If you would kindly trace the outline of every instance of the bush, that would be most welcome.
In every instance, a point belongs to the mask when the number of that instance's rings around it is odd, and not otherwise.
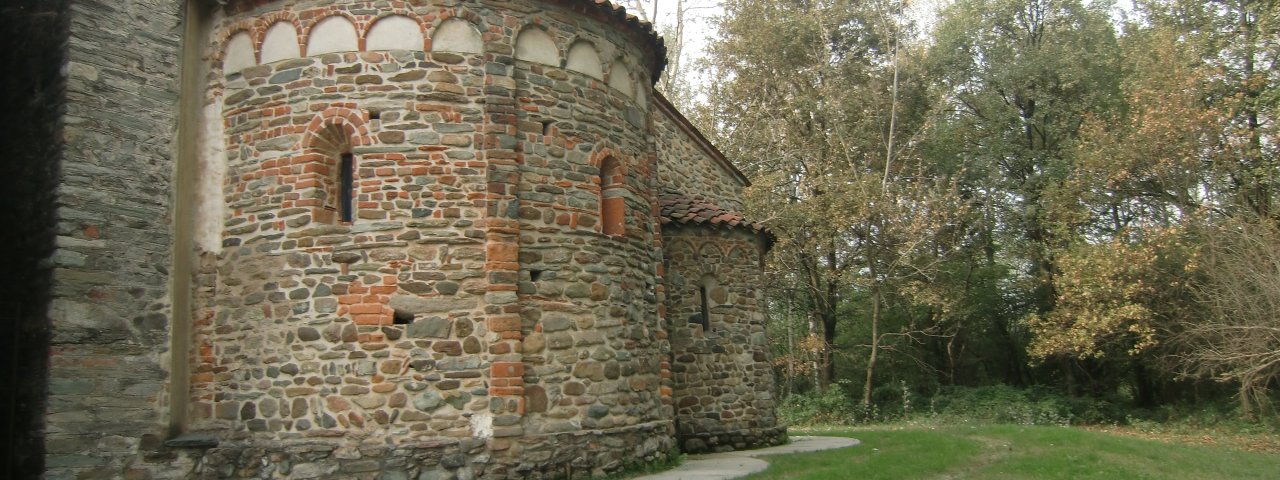
[[[920,398],[904,383],[882,386],[873,392],[874,405],[865,408],[845,387],[847,382],[840,382],[823,393],[812,392],[787,396],[778,409],[779,417],[789,425],[803,426],[820,425],[848,425],[931,418],[946,421],[1020,424],[1029,425],[1127,424],[1133,413],[1123,408],[1123,402],[1087,397],[1068,397],[1046,388],[1023,389],[1002,385],[978,387],[944,387],[931,398]]]
[[[778,410],[779,417],[787,424],[800,426],[817,425],[847,425],[878,422],[884,420],[875,405],[865,407],[846,393],[842,387],[845,382],[840,382],[823,392],[811,392],[790,395],[783,401]]]
[[[935,415],[998,423],[1007,423],[1029,425],[1056,425],[1118,423],[1125,423],[1125,411],[1115,403],[1103,399],[1067,397],[1045,389],[1022,389],[1001,385],[980,387],[945,387],[931,401],[931,410]]]

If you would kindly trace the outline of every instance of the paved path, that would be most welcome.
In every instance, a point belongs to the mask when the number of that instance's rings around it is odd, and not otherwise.
[[[806,452],[848,447],[858,445],[859,441],[854,439],[839,437],[805,436],[792,436],[790,444],[760,449],[688,456],[679,467],[668,471],[636,478],[632,480],[726,480],[739,478],[762,471],[767,467],[768,463],[756,457],[770,455]]]

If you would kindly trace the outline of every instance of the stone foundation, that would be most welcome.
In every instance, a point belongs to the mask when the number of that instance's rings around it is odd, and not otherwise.
[[[439,438],[417,441],[395,442],[380,438],[354,443],[340,439],[320,439],[283,443],[228,440],[208,449],[166,447],[151,455],[146,465],[137,467],[134,475],[161,475],[164,468],[184,468],[189,472],[184,478],[202,479],[279,478],[302,479],[403,479],[436,480],[493,479],[546,479],[579,478],[606,475],[628,467],[669,461],[676,450],[668,422],[659,422],[609,430],[588,430],[550,435],[527,435],[501,446],[475,438]]]

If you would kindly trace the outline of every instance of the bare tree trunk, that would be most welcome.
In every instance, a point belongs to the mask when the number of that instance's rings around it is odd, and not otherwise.
[[[817,391],[821,393],[825,390],[826,385],[823,381],[823,376],[827,359],[825,351],[826,349],[824,346],[815,356],[812,364],[813,380]],[[820,322],[814,313],[810,312],[809,319],[808,329],[810,337],[820,338]]]
[[[795,380],[795,345],[793,328],[792,305],[791,295],[786,295],[786,309],[784,327],[786,329],[787,343],[787,356],[788,360],[786,364],[787,370],[787,374],[784,395],[789,396],[792,392]]]
[[[1059,364],[1068,396],[1074,397],[1078,395],[1078,389],[1074,378],[1073,363],[1072,359],[1064,356],[1061,359]]]
[[[871,335],[871,340],[870,351],[866,371],[866,375],[863,392],[862,405],[867,406],[871,405],[874,376],[878,358],[879,342],[878,326],[879,322],[881,302],[881,295],[879,285],[873,287],[872,294]]]
[[[1252,395],[1250,382],[1247,380],[1241,380],[1241,383],[1239,391],[1239,398],[1242,417],[1247,420],[1250,421],[1256,420],[1256,415],[1253,409]]]
[[[948,339],[946,345],[946,350],[948,366],[947,380],[947,384],[954,386],[956,382],[955,378],[959,353],[954,349],[962,327],[958,324],[955,331]]]

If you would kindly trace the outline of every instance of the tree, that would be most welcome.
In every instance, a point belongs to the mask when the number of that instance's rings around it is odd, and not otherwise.
[[[1183,374],[1195,377],[1206,376],[1238,384],[1241,413],[1248,418],[1256,418],[1257,413],[1268,406],[1268,389],[1280,379],[1280,244],[1280,229],[1273,224],[1248,221],[1228,221],[1206,229],[1206,247],[1200,267],[1202,274],[1193,285],[1194,297],[1207,308],[1209,315],[1184,321],[1173,340],[1182,351],[1176,356]]]
[[[925,143],[935,162],[966,172],[964,190],[991,218],[991,250],[997,242],[1005,246],[1006,252],[992,252],[1017,265],[1024,265],[1023,282],[1028,313],[1043,315],[1054,310],[1058,297],[1054,282],[1058,264],[1053,253],[1078,239],[1074,230],[1053,228],[1061,212],[1048,209],[1047,199],[1070,175],[1081,127],[1090,116],[1109,118],[1118,105],[1120,65],[1114,32],[1105,10],[1073,0],[969,0],[956,3],[943,11],[929,55],[930,70],[949,105]],[[1061,369],[1070,391],[1073,385],[1070,364],[1064,361]]]
[[[905,229],[928,224],[918,218],[925,212],[954,212],[958,210],[921,208],[932,181],[914,180],[924,190],[897,185],[897,179],[919,173],[906,153],[929,108],[921,82],[902,82],[895,96],[895,66],[899,78],[919,76],[920,68],[894,61],[892,38],[900,28],[892,11],[884,6],[842,0],[816,3],[784,1],[749,2],[740,0],[726,3],[726,15],[719,20],[720,38],[712,43],[710,65],[719,81],[708,90],[718,144],[741,163],[757,185],[749,192],[748,209],[768,222],[783,240],[775,247],[772,265],[777,275],[804,287],[799,290],[811,321],[810,332],[823,346],[817,370],[819,387],[830,385],[836,372],[830,351],[837,337],[841,305],[853,287],[873,292],[873,306],[888,278],[898,277],[920,238],[905,234]],[[880,334],[876,333],[869,343],[868,377],[873,375]],[[871,322],[880,319],[879,309],[872,308]]]
[[[1153,29],[1166,31],[1178,38],[1179,47],[1197,56],[1207,71],[1204,79],[1209,87],[1205,103],[1220,116],[1217,144],[1213,146],[1214,188],[1220,208],[1233,215],[1243,212],[1274,221],[1280,213],[1276,211],[1280,169],[1277,162],[1280,146],[1276,141],[1276,108],[1279,103],[1277,61],[1280,57],[1280,44],[1274,40],[1280,33],[1280,3],[1270,0],[1153,0],[1138,3]]]
[[[1001,218],[997,225],[1011,229],[1036,281],[1035,311],[1048,312],[1056,302],[1051,280],[1054,272],[1053,248],[1068,243],[1070,239],[1056,237],[1047,224],[1049,213],[1042,210],[1043,195],[1070,171],[1071,151],[1087,115],[1109,115],[1118,98],[1119,61],[1114,35],[1105,11],[1073,0],[971,0],[956,3],[943,12],[929,57],[932,69],[953,108],[940,121],[940,135],[932,137],[936,141],[959,142],[959,147],[935,149],[958,156],[961,164],[973,171],[977,181],[991,184],[973,186],[973,190],[993,193],[980,201],[992,203]]]

